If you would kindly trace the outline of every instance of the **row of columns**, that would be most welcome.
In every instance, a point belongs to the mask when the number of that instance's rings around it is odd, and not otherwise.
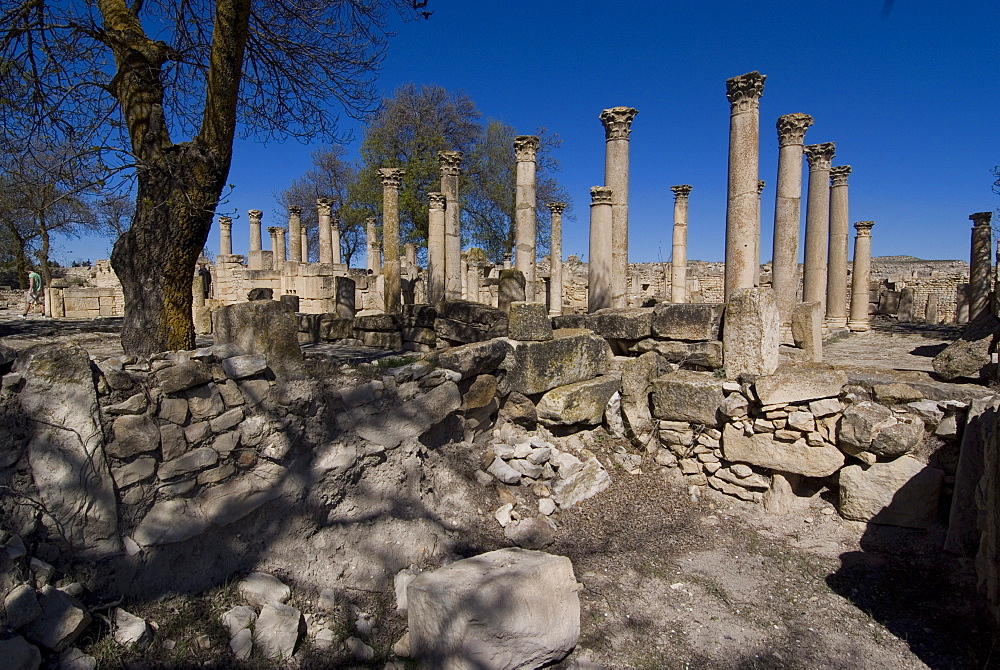
[[[308,238],[306,229],[301,226],[301,207],[291,206],[289,210],[287,252],[286,256],[286,232],[284,227],[268,227],[273,255],[273,263],[296,262],[306,262],[308,258]],[[339,223],[334,222],[332,216],[332,202],[328,199],[322,198],[317,200],[319,251],[320,263],[341,264]],[[250,235],[250,247],[249,268],[254,270],[267,269],[262,267],[262,225],[263,211],[251,208],[248,212]],[[232,255],[232,217],[219,217],[220,233],[220,255]]]

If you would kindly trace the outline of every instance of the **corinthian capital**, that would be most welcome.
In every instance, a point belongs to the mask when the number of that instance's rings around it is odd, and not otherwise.
[[[219,223],[220,227],[230,227],[231,229],[232,223],[232,217],[226,216],[219,216]]]
[[[969,216],[969,219],[973,221],[975,227],[985,226],[989,227],[991,220],[992,212],[978,212],[980,213],[975,213]]]
[[[756,108],[762,95],[766,76],[757,71],[753,71],[726,80],[727,94],[733,112],[747,111]]]
[[[804,143],[804,137],[808,128],[813,124],[814,120],[810,115],[802,113],[791,113],[779,117],[776,124],[779,142],[779,146],[793,145],[797,144],[800,145]]]
[[[831,168],[830,172],[831,186],[847,186],[848,177],[853,169],[849,166],[837,166]]]
[[[446,197],[444,193],[438,192],[429,192],[428,195],[430,209],[444,209],[446,205]]]
[[[460,171],[463,155],[461,151],[438,151],[439,168],[441,176],[457,176]]]
[[[332,204],[330,199],[326,198],[320,198],[316,200],[317,212],[318,216],[330,216],[332,211]]]
[[[290,216],[300,216],[302,211],[301,207],[296,205],[288,206],[288,211]]]
[[[758,179],[757,189],[758,195],[759,196],[762,194],[766,186],[766,181],[764,180]]]
[[[283,232],[285,230],[281,227],[275,226],[271,226],[267,227],[268,233],[272,236],[276,236],[279,232],[279,231]]]
[[[545,204],[552,214],[562,214],[565,210],[567,206],[567,203],[561,202],[550,202]]]
[[[592,200],[591,205],[612,204],[612,190],[610,187],[602,186],[593,186],[590,190]]]
[[[514,148],[517,162],[529,162],[535,160],[540,143],[538,136],[523,135],[517,136],[514,140]]]
[[[819,144],[808,145],[804,147],[804,152],[809,163],[810,171],[815,170],[830,170],[832,160],[835,155],[835,143],[821,143]]]
[[[873,221],[856,221],[854,226],[859,236],[866,236],[870,235],[871,228],[875,225]]]
[[[405,169],[401,168],[379,168],[378,170],[383,188],[398,189],[400,188],[402,178],[405,173]]]
[[[252,209],[248,210],[248,214],[251,224],[255,223],[259,224],[262,218],[263,212],[258,209]]]
[[[675,200],[687,199],[689,195],[693,188],[691,185],[677,185],[670,187],[675,196]]]
[[[628,107],[613,107],[602,111],[599,118],[604,126],[606,133],[606,140],[619,139],[629,139],[631,123],[638,112],[636,109]]]

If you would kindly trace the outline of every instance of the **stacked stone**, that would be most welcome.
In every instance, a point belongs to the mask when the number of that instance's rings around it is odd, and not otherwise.
[[[400,317],[395,314],[374,314],[355,317],[353,325],[354,340],[364,346],[398,351],[402,350],[402,336],[400,330]]]
[[[508,321],[506,311],[473,302],[461,300],[447,300],[439,304],[434,324],[434,329],[438,339],[438,347],[451,346],[486,340],[495,337],[506,337]]]

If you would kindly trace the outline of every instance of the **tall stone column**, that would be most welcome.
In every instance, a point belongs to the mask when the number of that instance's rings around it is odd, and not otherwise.
[[[671,303],[687,303],[686,281],[688,220],[688,203],[689,195],[693,187],[689,185],[676,185],[671,187],[675,197],[673,213],[673,225],[671,271]]]
[[[219,216],[220,238],[220,255],[232,255],[232,218],[227,216]]]
[[[366,248],[367,252],[366,257],[366,269],[371,270],[374,275],[381,274],[381,262],[378,252],[378,244],[376,224],[376,217],[368,217],[366,220]]]
[[[300,232],[300,244],[302,256],[302,262],[309,262],[309,244],[308,231],[305,227],[301,227]]]
[[[427,283],[428,300],[429,304],[435,304],[444,299],[445,291],[445,213],[446,199],[443,193],[437,192],[428,192],[429,204],[428,235],[428,262]]]
[[[438,156],[441,179],[441,191],[446,198],[445,219],[445,299],[456,300],[461,298],[463,281],[460,266],[461,260],[460,213],[458,195],[458,181],[463,155],[458,151],[440,151]]]
[[[340,219],[332,218],[330,224],[332,263],[337,264],[341,264],[342,260],[341,255]]]
[[[399,168],[380,168],[379,172],[383,189],[383,241],[384,253],[383,272],[385,279],[384,290],[385,312],[389,314],[399,313],[401,305],[399,214],[399,190],[405,169]]]
[[[588,265],[588,312],[593,312],[597,310],[612,307],[612,286],[613,258],[611,244],[613,233],[613,194],[612,189],[602,186],[591,187],[590,236],[590,255]]]
[[[806,223],[803,283],[803,302],[819,302],[821,306],[820,313],[825,315],[829,221],[830,188],[829,183],[831,162],[835,154],[835,143],[823,143],[804,146],[804,151],[809,163],[809,172]]]
[[[289,207],[288,226],[288,260],[294,262],[302,262],[306,260],[303,256],[303,249],[301,241],[301,235],[302,231],[301,222],[301,207],[293,205]]]
[[[610,189],[613,200],[612,205],[612,237],[610,241],[612,252],[612,291],[611,302],[613,307],[627,307],[627,299],[629,247],[628,234],[629,162],[630,134],[631,123],[639,111],[629,107],[614,107],[602,111],[599,117],[605,129],[606,139],[605,186]]]
[[[515,229],[515,267],[524,275],[526,300],[533,303],[537,300],[536,287],[536,157],[539,146],[539,137],[522,135],[515,138],[514,145],[516,160]]]
[[[869,302],[871,263],[871,232],[874,222],[870,221],[859,221],[854,224],[857,234],[855,240],[852,280],[852,293],[850,309],[850,319],[847,326],[852,332],[863,332],[869,330],[870,326],[868,310]]]
[[[731,105],[728,173],[724,294],[727,302],[732,291],[741,288],[752,288],[757,282],[759,267],[755,264],[759,235],[759,198],[757,192],[759,153],[759,100],[763,92],[766,76],[755,71],[726,80],[727,96]]]
[[[790,327],[793,309],[796,303],[798,287],[798,258],[801,212],[803,147],[806,132],[813,123],[813,117],[802,113],[782,115],[777,121],[779,149],[773,236],[772,269],[772,286],[775,292],[783,330]]]
[[[270,238],[272,253],[272,270],[281,270],[285,261],[284,232],[284,228],[276,226],[272,226],[267,228]]]
[[[248,211],[250,230],[250,243],[248,261],[248,268],[252,270],[259,270],[263,269],[262,258],[262,248],[261,223],[263,212],[257,209],[252,209]]]
[[[991,212],[981,212],[970,215],[969,219],[973,221],[974,225],[972,229],[970,265],[970,301],[969,318],[970,322],[990,307],[990,295],[992,270],[991,255]]]
[[[754,286],[760,286],[760,276],[761,256],[760,252],[761,234],[761,205],[762,195],[766,185],[766,181],[758,178],[757,189],[757,234],[754,239],[755,245],[754,259],[755,263],[754,280]]]
[[[832,167],[830,173],[829,253],[826,295],[826,318],[829,328],[844,328],[847,323],[847,300],[846,296],[847,280],[849,221],[848,196],[848,176],[851,172],[851,166]]]
[[[562,245],[562,215],[566,208],[566,203],[560,202],[548,202],[547,206],[551,214],[550,266],[550,302],[549,315],[554,316],[562,315],[563,311]]]
[[[332,215],[331,201],[326,198],[319,198],[316,202],[317,209],[318,229],[319,262],[323,264],[328,264],[333,262],[332,245],[330,226]]]
[[[461,299],[469,299],[468,272],[468,261],[466,252],[461,254],[460,269],[461,276],[463,280],[462,285],[462,292]]]

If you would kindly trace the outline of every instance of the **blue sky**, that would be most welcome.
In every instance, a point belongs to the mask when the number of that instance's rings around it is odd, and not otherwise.
[[[603,182],[604,134],[598,115],[603,108],[622,105],[638,108],[631,135],[630,261],[666,261],[670,255],[673,198],[671,185],[690,183],[689,259],[721,261],[724,251],[729,106],[725,94],[725,79],[756,69],[768,76],[760,107],[760,177],[768,182],[762,201],[762,260],[770,259],[777,153],[776,118],[785,113],[804,112],[815,118],[805,142],[836,142],[834,165],[850,165],[850,220],[874,220],[873,254],[909,255],[930,259],[969,259],[970,213],[998,209],[1000,197],[992,192],[991,168],[1000,163],[1000,85],[1000,4],[983,0],[895,0],[887,16],[881,0],[796,1],[660,1],[429,0],[430,21],[398,22],[378,84],[385,97],[405,82],[431,83],[468,93],[485,116],[501,119],[526,135],[543,125],[562,136],[560,180],[572,196],[573,206],[564,218],[564,255],[588,256],[589,188]],[[273,196],[309,167],[311,146],[294,142],[262,144],[239,141],[229,181],[236,186],[225,207],[235,211],[233,252],[242,253],[248,246],[247,209],[263,209],[265,225],[285,225]],[[108,257],[107,241],[86,239],[63,242],[54,255],[62,260]],[[357,138],[349,149],[356,156],[361,126],[345,119],[343,129],[354,129]],[[214,254],[218,250],[217,227],[207,243]]]

